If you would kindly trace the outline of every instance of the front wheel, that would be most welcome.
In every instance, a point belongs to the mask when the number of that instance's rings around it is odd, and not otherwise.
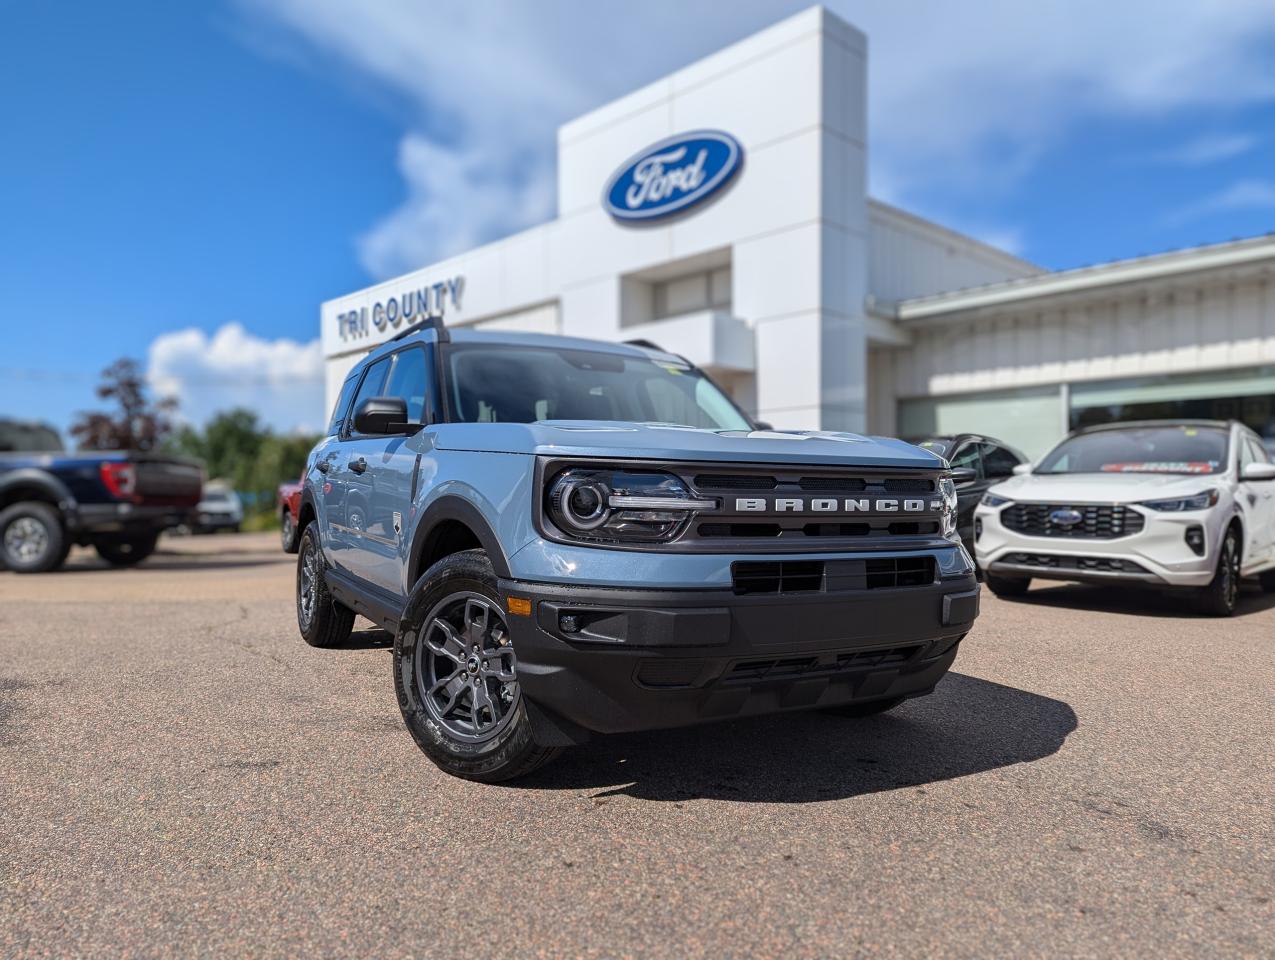
[[[1233,615],[1237,606],[1241,574],[1240,547],[1238,533],[1232,526],[1226,533],[1221,546],[1214,578],[1209,585],[1202,590],[1199,599],[1201,611],[1211,616],[1228,617]]]
[[[490,560],[482,550],[469,550],[448,556],[432,566],[413,588],[394,645],[394,681],[403,718],[417,744],[440,769],[454,776],[482,782],[500,782],[530,773],[557,755],[558,748],[540,746],[534,739],[517,678],[516,657]]]
[[[156,549],[159,536],[158,532],[136,537],[96,541],[93,545],[100,557],[112,566],[125,567],[137,564],[149,557]]]

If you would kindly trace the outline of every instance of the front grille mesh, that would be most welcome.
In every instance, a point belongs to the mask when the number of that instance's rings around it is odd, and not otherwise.
[[[738,595],[771,594],[806,592],[830,592],[924,586],[935,582],[935,562],[931,555],[819,561],[736,561],[731,567],[733,591]]]
[[[1139,533],[1144,528],[1144,516],[1136,510],[1120,505],[1077,505],[1034,503],[1014,503],[1004,508],[1001,514],[1001,523],[1009,529],[1029,536],[1098,539],[1114,539]],[[1055,512],[1072,510],[1081,514],[1081,521],[1068,525],[1057,523],[1051,516]]]
[[[1029,553],[1012,553],[1004,557],[1005,562],[1017,565],[1036,567],[1044,569],[1102,572],[1147,573],[1146,568],[1134,561],[1120,558],[1091,557]]]

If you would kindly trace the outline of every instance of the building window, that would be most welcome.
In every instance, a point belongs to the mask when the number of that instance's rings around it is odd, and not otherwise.
[[[710,271],[702,271],[657,282],[652,284],[654,319],[663,319],[706,310],[729,310],[731,306],[731,268],[727,266]]]
[[[1192,419],[1239,420],[1265,438],[1275,438],[1275,365],[1239,370],[1184,374],[1073,384],[1070,390],[1069,422],[1073,429],[1107,423],[1133,420]]]

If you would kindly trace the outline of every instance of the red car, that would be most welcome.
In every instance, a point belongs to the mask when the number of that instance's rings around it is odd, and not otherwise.
[[[281,538],[283,550],[294,555],[298,551],[299,543],[297,524],[302,484],[299,480],[280,484],[277,493],[277,508],[281,523]]]

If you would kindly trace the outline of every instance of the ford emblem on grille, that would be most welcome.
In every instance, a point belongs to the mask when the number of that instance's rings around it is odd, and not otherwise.
[[[1050,522],[1055,525],[1065,527],[1071,527],[1083,521],[1083,515],[1079,510],[1069,509],[1060,509],[1052,511],[1049,515]]]

